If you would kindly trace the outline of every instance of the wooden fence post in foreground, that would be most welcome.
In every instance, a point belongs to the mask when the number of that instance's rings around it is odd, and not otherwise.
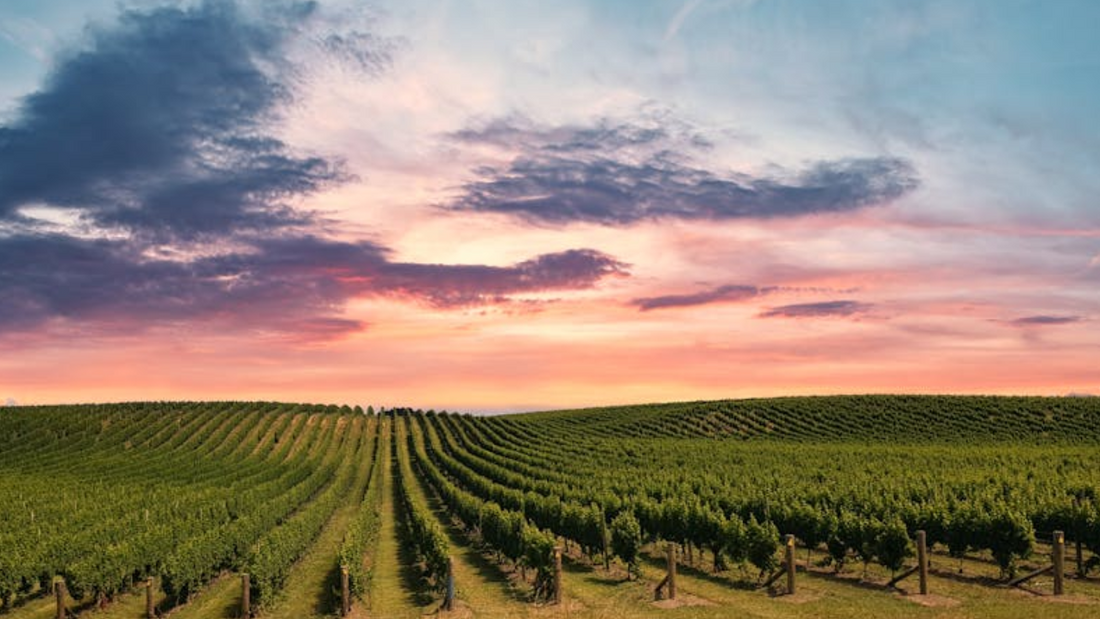
[[[242,587],[241,608],[241,614],[242,618],[247,619],[251,616],[250,603],[250,575],[247,573],[242,573],[241,576]]]
[[[65,611],[64,600],[66,588],[64,579],[58,579],[54,584],[56,603],[56,619],[65,619]]]
[[[341,566],[341,615],[346,617],[350,612],[350,598],[349,573],[346,566]]]
[[[1085,578],[1085,572],[1083,554],[1083,543],[1078,534],[1078,537],[1075,541],[1077,577],[1081,578]]]
[[[787,534],[785,541],[785,567],[787,574],[787,593],[793,595],[796,591],[796,584],[795,575],[796,571],[795,560],[795,535]]]
[[[556,546],[553,551],[554,563],[554,592],[553,596],[554,604],[560,604],[562,596],[562,549],[560,546]]]
[[[1053,537],[1053,564],[1054,586],[1054,595],[1062,595],[1063,593],[1065,542],[1063,531],[1055,531]]]
[[[669,599],[673,601],[676,597],[676,549],[674,544],[669,543],[666,550],[667,554],[668,588]]]
[[[446,582],[446,591],[443,605],[443,609],[449,611],[454,609],[455,587],[453,565],[453,558],[448,557],[448,560]]]
[[[928,564],[926,538],[926,532],[923,530],[916,531],[917,539],[917,548],[919,571],[919,579],[920,595],[928,595]]]

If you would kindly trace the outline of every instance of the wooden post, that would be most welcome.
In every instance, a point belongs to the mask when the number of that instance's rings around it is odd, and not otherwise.
[[[1063,595],[1064,564],[1064,557],[1065,543],[1063,531],[1055,531],[1053,538],[1053,564],[1054,586],[1054,595]]]
[[[1083,555],[1083,544],[1079,533],[1075,541],[1076,559],[1076,569],[1078,578],[1085,578],[1085,573]]]
[[[148,577],[146,583],[146,619],[154,619],[156,615],[155,613],[154,598],[154,582],[152,577]]]
[[[453,558],[448,558],[446,589],[443,607],[443,609],[448,611],[453,610],[455,594],[455,588],[453,566]]]
[[[562,548],[559,546],[554,548],[554,594],[553,596],[554,604],[560,604],[562,596]]]
[[[920,595],[928,595],[928,563],[926,537],[926,532],[923,530],[916,531],[917,541],[918,566]]]
[[[676,552],[675,545],[670,542],[667,546],[667,559],[668,581],[668,599],[673,600],[676,598]]]
[[[58,579],[54,584],[56,603],[56,619],[65,619],[65,608],[64,604],[65,588],[65,581],[62,579]]]
[[[795,575],[796,571],[795,560],[795,536],[791,534],[786,535],[785,552],[785,567],[787,575],[787,593],[793,595],[796,591],[796,584]]]
[[[346,617],[350,612],[350,598],[349,573],[346,566],[341,566],[341,615]]]
[[[247,573],[242,573],[241,576],[242,587],[241,608],[241,617],[247,619],[251,616],[250,603],[250,575]]]
[[[601,512],[601,524],[602,552],[604,563],[605,571],[610,572],[610,555],[609,548],[610,536],[607,527],[606,518]]]

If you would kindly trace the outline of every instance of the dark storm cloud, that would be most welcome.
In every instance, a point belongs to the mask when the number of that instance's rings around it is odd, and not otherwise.
[[[631,303],[636,306],[642,311],[702,305],[720,302],[733,302],[747,300],[775,289],[770,287],[764,288],[748,285],[724,285],[712,289],[689,294],[669,295],[634,299]]]
[[[280,238],[260,241],[240,251],[186,261],[154,259],[136,253],[132,245],[122,241],[78,239],[62,235],[18,236],[0,239],[0,290],[4,291],[4,303],[0,304],[0,331],[28,329],[55,318],[137,327],[134,323],[206,320],[240,316],[243,322],[322,335],[360,327],[360,323],[332,316],[351,298],[362,296],[392,296],[443,308],[458,308],[506,302],[515,294],[591,287],[605,277],[625,274],[626,265],[594,250],[574,250],[543,255],[509,266],[422,264],[390,261],[387,250],[368,242],[344,243],[313,237]]]
[[[92,30],[85,47],[62,58],[39,91],[25,98],[10,124],[0,128],[0,334],[33,329],[52,322],[130,332],[151,324],[204,321],[230,323],[237,327],[283,331],[304,339],[326,339],[365,325],[339,316],[349,299],[364,296],[391,296],[446,309],[509,302],[513,295],[594,286],[601,278],[625,273],[625,264],[587,248],[547,254],[509,266],[421,264],[394,261],[384,245],[372,242],[339,242],[319,236],[326,223],[292,207],[290,202],[346,178],[337,161],[299,154],[274,135],[280,109],[292,100],[295,69],[285,57],[287,42],[304,32],[317,8],[313,3],[263,3],[257,19],[230,2],[209,1],[194,7],[123,12],[116,26]],[[385,67],[388,47],[372,48],[374,37],[356,31],[327,35],[310,32],[324,49],[372,70]],[[78,221],[65,224],[40,219],[42,206],[63,208]]]
[[[160,8],[146,12],[124,11],[115,27],[92,30],[86,46],[61,59],[40,90],[24,98],[12,123],[0,129],[0,218],[9,217],[21,206],[42,203],[79,209],[84,217],[104,226],[117,226],[140,233],[185,237],[243,229],[268,229],[302,222],[307,218],[279,204],[286,198],[309,193],[341,177],[339,164],[321,158],[296,155],[267,128],[278,106],[289,99],[289,91],[278,79],[284,44],[293,34],[293,25],[314,12],[313,3],[279,4],[260,20],[247,20],[232,2],[210,2],[191,8]]]
[[[1076,323],[1082,320],[1079,316],[1034,315],[1034,316],[1021,317],[1013,320],[1010,323],[1016,326],[1037,326],[1060,325]]]
[[[711,171],[692,162],[693,151],[708,147],[706,140],[679,124],[671,127],[600,122],[592,128],[569,126],[557,128],[540,127],[529,122],[502,119],[452,134],[451,139],[465,143],[482,143],[518,150],[520,154],[504,167],[487,166],[476,170],[477,179],[462,186],[460,195],[445,206],[451,210],[506,213],[554,225],[580,221],[615,226],[656,219],[715,220],[786,217],[845,211],[887,203],[906,194],[919,184],[914,168],[905,160],[891,157],[854,158],[815,162],[800,172],[773,176]]]
[[[836,301],[786,305],[771,308],[761,313],[760,317],[771,318],[779,317],[787,318],[845,317],[864,313],[870,310],[873,305],[849,300],[838,300]]]

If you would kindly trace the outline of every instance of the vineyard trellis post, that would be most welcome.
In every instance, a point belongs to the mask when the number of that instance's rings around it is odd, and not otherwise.
[[[927,553],[926,534],[925,530],[916,530],[919,577],[920,595],[928,595],[928,560]]]
[[[146,606],[145,611],[146,619],[154,619],[155,615],[154,598],[154,582],[151,576],[147,578],[146,585]]]
[[[672,543],[668,543],[666,547],[667,565],[667,576],[655,587],[655,599],[661,599],[662,591],[667,585],[668,599],[673,600],[676,598],[676,546]]]
[[[1080,533],[1075,541],[1076,563],[1077,578],[1084,578],[1086,573],[1084,565],[1083,554],[1083,544]]]
[[[443,609],[449,611],[454,609],[455,588],[453,564],[453,558],[448,557],[447,566],[445,599],[444,597]]]
[[[795,536],[791,534],[787,534],[784,538],[784,559],[777,570],[766,579],[760,587],[766,588],[770,587],[781,577],[785,574],[787,576],[786,581],[787,594],[794,594],[796,590],[794,553],[795,549]]]
[[[785,567],[787,574],[787,593],[793,595],[796,591],[796,584],[795,575],[796,571],[795,560],[795,536],[791,534],[787,534],[785,540]]]
[[[241,614],[242,618],[247,619],[251,616],[250,601],[250,575],[247,573],[241,573],[241,580],[242,591],[241,604]]]
[[[1064,566],[1065,544],[1063,531],[1055,531],[1053,538],[1053,553],[1054,595],[1062,595],[1064,591]]]
[[[1052,547],[1052,560],[1051,564],[1040,568],[1012,580],[1007,585],[1012,586],[1017,586],[1047,572],[1052,572],[1054,579],[1054,595],[1061,596],[1064,592],[1064,569],[1065,541],[1064,532],[1059,530],[1053,532]]]
[[[66,587],[64,580],[59,578],[54,584],[56,604],[56,619],[65,619],[65,610],[64,599]]]
[[[676,548],[674,544],[670,543],[667,547],[668,585],[669,599],[676,599],[676,572],[677,568],[676,561]]]
[[[899,582],[917,573],[919,577],[919,590],[921,595],[928,595],[928,561],[926,535],[924,530],[916,530],[917,546],[917,565],[893,577],[887,584],[888,587],[893,587]]]
[[[554,604],[560,604],[562,597],[562,547],[556,546],[553,551],[554,565],[554,593],[553,598]]]
[[[340,569],[341,587],[341,616],[347,616],[350,612],[350,598],[349,575],[348,567],[341,565]]]

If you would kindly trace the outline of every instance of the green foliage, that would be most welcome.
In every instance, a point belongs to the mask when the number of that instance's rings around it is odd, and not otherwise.
[[[344,434],[344,441],[355,444],[355,448],[349,448],[331,483],[307,504],[277,526],[264,533],[253,547],[244,564],[244,569],[250,574],[251,593],[253,604],[260,609],[270,606],[284,587],[292,565],[306,550],[320,532],[322,528],[353,487],[358,469],[355,464],[371,456],[360,438],[358,431]]]
[[[1000,568],[1003,577],[1010,578],[1016,574],[1016,559],[1025,558],[1032,552],[1035,539],[1033,524],[1021,512],[999,509],[992,513],[985,515],[983,525],[980,530],[983,538],[981,545],[990,549],[995,560]]]
[[[622,560],[628,567],[629,576],[636,577],[640,576],[640,568],[638,564],[638,557],[642,540],[641,535],[641,527],[632,512],[626,511],[617,515],[611,522],[609,527],[610,533],[610,541],[612,552]]]
[[[369,590],[372,573],[364,568],[364,555],[376,545],[381,525],[382,488],[383,484],[381,477],[382,463],[389,461],[391,440],[389,433],[390,425],[386,422],[375,441],[375,448],[367,487],[358,513],[347,529],[337,558],[337,566],[348,570],[351,593],[361,600],[365,600]]]
[[[432,586],[440,587],[446,561],[446,540],[434,514],[403,492],[418,474],[432,485],[451,513],[504,558],[536,573],[536,595],[549,596],[553,546],[562,538],[593,558],[610,550],[629,564],[630,547],[659,539],[711,550],[718,568],[749,562],[764,571],[776,568],[779,533],[791,533],[812,549],[824,543],[838,570],[851,556],[897,568],[910,551],[907,532],[920,529],[954,556],[989,551],[1007,577],[1033,548],[1035,531],[1062,531],[1100,553],[1100,400],[1083,398],[839,396],[683,403],[485,418],[393,408],[380,418],[351,407],[228,402],[8,408],[0,418],[0,599],[10,606],[61,574],[73,593],[111,598],[135,580],[154,574],[172,599],[183,602],[223,570],[252,570],[257,604],[273,599],[294,562],[366,472],[352,472],[368,458],[345,424],[391,423],[403,429],[397,444],[399,507],[408,515],[403,535],[411,543]],[[361,597],[370,583],[360,561],[377,540],[379,486],[373,472],[335,563],[348,565],[354,592]]]
[[[417,560],[423,568],[423,575],[432,590],[441,592],[445,589],[449,558],[449,544],[443,531],[428,508],[410,488],[410,485],[416,483],[409,459],[407,446],[399,433],[395,433],[394,443],[398,468],[397,482],[396,486],[400,504],[404,517],[404,539],[412,549]],[[401,424],[404,420],[398,419],[396,423]]]
[[[901,569],[906,559],[914,554],[914,549],[905,525],[900,518],[896,518],[882,526],[877,539],[875,553],[881,564],[894,573]]]
[[[65,578],[70,594],[107,600],[149,575],[159,576],[169,596],[182,601],[223,569],[234,569],[244,561],[256,541],[332,482],[337,462],[349,454],[334,428],[338,417],[319,407],[255,402],[180,402],[16,408],[0,422],[0,548],[0,599],[11,601],[51,582],[55,574]]]
[[[762,574],[774,570],[778,565],[777,553],[780,546],[780,537],[776,526],[770,522],[759,523],[754,516],[751,516],[745,528],[745,554],[750,563],[759,569]]]
[[[455,515],[469,528],[476,528],[484,542],[517,565],[535,569],[534,597],[547,598],[553,594],[552,554],[555,543],[554,537],[528,521],[522,512],[503,508],[495,502],[482,499],[454,483],[440,470],[437,460],[451,467],[451,473],[463,470],[441,450],[439,439],[432,425],[413,423],[408,432],[408,442],[423,475]],[[486,482],[478,486],[491,492],[492,485]]]
[[[742,564],[748,559],[747,548],[747,530],[744,522],[738,516],[731,516],[724,524],[722,530],[722,551],[728,559],[737,564]]]

